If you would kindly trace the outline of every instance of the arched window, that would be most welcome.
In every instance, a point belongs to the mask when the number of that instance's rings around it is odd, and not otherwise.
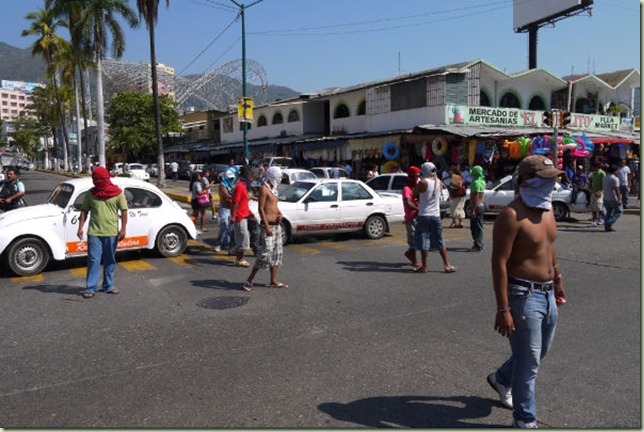
[[[265,115],[261,115],[258,119],[257,124],[258,127],[267,126],[267,119]]]
[[[356,114],[358,116],[365,115],[366,113],[366,102],[363,98],[363,100],[361,100],[357,107]]]
[[[537,95],[534,95],[530,100],[528,108],[530,110],[538,111],[545,110],[546,106],[545,102],[541,96]]]
[[[283,119],[281,112],[277,111],[279,112],[274,113],[272,121],[272,124],[281,124],[284,122]]]
[[[350,116],[350,112],[348,107],[345,103],[340,103],[335,109],[334,115],[333,119],[341,118],[345,118]]]
[[[520,102],[517,96],[514,92],[510,91],[509,91],[505,93],[504,93],[500,100],[499,106],[501,107],[510,108],[520,108]]]
[[[480,106],[484,106],[491,107],[492,105],[491,100],[486,91],[482,89],[480,92],[480,99],[479,104]]]
[[[296,122],[300,120],[299,113],[297,109],[293,109],[289,112],[288,117],[288,122]]]

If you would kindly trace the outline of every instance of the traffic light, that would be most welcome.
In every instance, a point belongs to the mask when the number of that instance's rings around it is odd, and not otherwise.
[[[560,124],[563,126],[565,126],[571,123],[571,112],[567,111],[563,112],[561,112],[560,117]]]
[[[552,119],[553,121],[552,112],[550,111],[545,111],[543,114],[543,124],[547,126],[552,126]]]

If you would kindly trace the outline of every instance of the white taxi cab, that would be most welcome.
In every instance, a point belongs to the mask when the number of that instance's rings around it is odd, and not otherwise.
[[[91,176],[63,181],[55,187],[45,204],[33,205],[5,212],[0,214],[0,255],[7,268],[17,275],[24,276],[37,274],[44,270],[51,259],[58,260],[87,255],[87,238],[79,239],[77,233],[81,207],[85,196],[93,186]],[[128,219],[126,237],[117,243],[117,251],[144,249],[154,249],[163,257],[172,257],[182,254],[187,246],[188,239],[197,239],[199,234],[193,222],[184,209],[153,185],[136,179],[121,177],[112,178],[112,182],[123,189],[128,205]]]

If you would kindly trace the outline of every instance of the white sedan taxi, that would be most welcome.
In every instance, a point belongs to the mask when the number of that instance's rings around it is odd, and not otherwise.
[[[313,179],[298,181],[280,192],[278,206],[283,215],[282,223],[284,234],[283,243],[291,242],[295,236],[348,232],[363,232],[366,237],[372,239],[379,239],[387,233],[392,223],[404,221],[403,201],[397,196],[382,196],[359,180],[341,179]],[[251,201],[251,209],[259,221],[256,203]]]
[[[0,213],[0,254],[4,264],[14,273],[20,276],[34,275],[43,271],[51,259],[60,260],[87,255],[87,238],[78,239],[77,234],[81,206],[85,196],[93,186],[91,176],[63,181],[57,185],[48,198],[45,204],[34,205]],[[123,189],[128,205],[128,218],[126,238],[118,242],[117,251],[144,249],[154,249],[163,257],[172,257],[182,254],[187,246],[188,239],[197,239],[199,234],[193,222],[184,209],[153,185],[139,180],[123,177],[112,178],[112,182]],[[88,221],[83,229],[87,234]]]

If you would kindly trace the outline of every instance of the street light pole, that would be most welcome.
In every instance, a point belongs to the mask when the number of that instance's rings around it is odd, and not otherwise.
[[[246,117],[246,105],[247,91],[246,68],[246,55],[245,32],[245,9],[246,9],[262,1],[263,0],[258,0],[248,5],[241,4],[233,0],[230,1],[240,8],[240,13],[242,25],[242,95],[244,103],[243,114],[244,120]],[[243,138],[244,160],[244,165],[248,165],[249,161],[248,138],[248,124],[245,120],[243,123]]]

